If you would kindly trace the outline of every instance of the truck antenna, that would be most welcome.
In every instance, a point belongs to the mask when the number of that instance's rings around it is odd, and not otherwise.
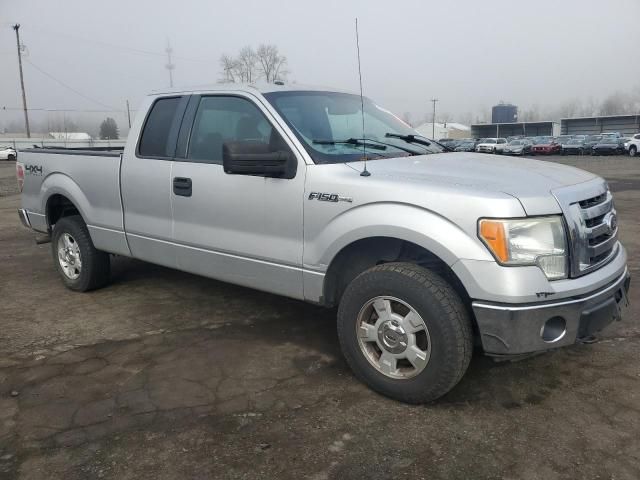
[[[361,105],[362,123],[362,142],[363,152],[364,168],[360,175],[366,177],[371,175],[367,168],[366,144],[365,139],[365,125],[364,110],[363,93],[362,82],[361,67],[360,54],[359,43],[358,24],[358,20],[356,16],[355,20],[356,38],[357,51],[358,67],[359,76],[360,94]]]

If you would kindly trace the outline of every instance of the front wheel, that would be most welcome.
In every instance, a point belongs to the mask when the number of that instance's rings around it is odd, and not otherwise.
[[[637,154],[637,147],[634,145],[632,145],[629,150],[629,154],[631,157],[635,157]]]
[[[110,276],[110,261],[109,254],[98,250],[94,246],[85,223],[79,215],[75,215],[61,218],[54,226],[51,243],[53,260],[65,286],[71,290],[84,292],[102,287],[108,283]]]
[[[469,315],[456,291],[438,275],[422,267],[407,263],[389,263],[374,267],[361,274],[349,284],[341,300],[338,312],[338,335],[344,356],[357,377],[375,391],[392,398],[409,403],[425,403],[443,396],[459,382],[468,367],[472,353],[472,330]]]

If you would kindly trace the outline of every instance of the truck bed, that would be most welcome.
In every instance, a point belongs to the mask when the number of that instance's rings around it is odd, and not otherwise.
[[[93,240],[97,248],[109,246],[109,250],[114,250],[114,244],[122,246],[117,253],[128,254],[124,235],[122,203],[120,193],[120,174],[122,147],[106,148],[36,148],[21,150],[18,155],[18,162],[24,166],[25,174],[22,202],[33,228],[38,231],[47,233],[50,227],[47,217],[47,208],[57,201],[61,201],[65,198],[72,198],[80,213],[86,221]]]

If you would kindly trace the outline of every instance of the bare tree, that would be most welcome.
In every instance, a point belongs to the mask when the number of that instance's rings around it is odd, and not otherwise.
[[[611,115],[624,114],[629,113],[628,110],[630,104],[628,96],[625,95],[619,92],[610,95],[601,103],[599,111],[600,115]]]
[[[259,71],[266,81],[270,83],[285,77],[288,72],[286,70],[287,60],[285,56],[280,54],[277,46],[272,44],[261,44],[256,51],[256,55],[258,62],[258,69]]]
[[[222,75],[219,82],[245,82],[250,83],[255,81],[262,77],[268,82],[273,82],[279,79],[285,78],[288,73],[286,69],[287,64],[287,60],[285,56],[280,54],[277,46],[270,44],[261,44],[256,51],[250,46],[243,47],[236,57],[224,54],[220,58],[219,63],[222,70]]]
[[[237,72],[239,75],[241,81],[250,83],[256,80],[258,76],[257,67],[257,56],[255,51],[249,46],[244,46],[239,53],[237,60],[238,68]]]
[[[223,72],[223,76],[221,82],[235,83],[238,70],[238,64],[237,60],[228,55],[223,54],[220,59],[220,65]]]
[[[448,112],[441,112],[436,115],[436,123],[441,123],[445,124],[450,122],[452,118],[452,115]]]
[[[556,113],[554,116],[558,118],[570,118],[578,116],[582,108],[581,106],[581,102],[578,98],[574,98],[566,101],[560,104]]]

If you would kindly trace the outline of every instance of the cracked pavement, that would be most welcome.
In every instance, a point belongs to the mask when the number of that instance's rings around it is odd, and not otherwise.
[[[348,479],[353,478],[534,479],[595,478],[636,479],[640,477],[640,297],[636,284],[640,268],[640,160],[619,157],[555,159],[599,173],[611,181],[633,277],[626,320],[609,327],[594,345],[578,345],[517,362],[497,363],[476,353],[464,380],[442,400],[426,406],[409,406],[380,397],[356,381],[341,358],[335,331],[335,312],[310,305],[123,258],[113,261],[113,283],[104,289],[83,295],[66,290],[56,276],[48,245],[35,245],[30,232],[20,226],[16,213],[20,198],[9,190],[0,195],[0,478],[32,479],[133,478],[139,479],[214,478]],[[13,175],[13,162],[0,163],[0,179]]]

